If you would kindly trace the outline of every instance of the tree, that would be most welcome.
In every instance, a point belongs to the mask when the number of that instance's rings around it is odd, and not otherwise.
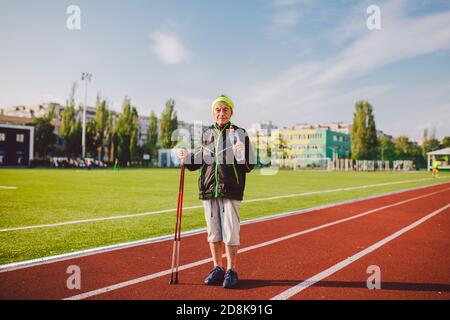
[[[422,154],[422,147],[416,142],[412,142],[410,153],[410,160],[412,160],[415,164],[416,168],[421,168],[426,167],[426,161]]]
[[[34,118],[31,124],[35,127],[35,133],[34,148],[38,155],[43,158],[46,158],[48,154],[54,150],[54,146],[57,140],[57,136],[54,132],[55,127],[51,123],[54,116],[54,106],[48,114],[40,118]]]
[[[139,139],[139,118],[138,113],[135,107],[132,107],[131,112],[132,110],[132,116],[130,125],[132,126],[133,130],[131,131],[130,146],[130,157],[132,161],[136,161],[137,159],[142,158],[142,148],[138,145]]]
[[[435,137],[435,128],[433,128],[432,134],[430,138],[428,138],[428,129],[424,129],[423,139],[422,144],[422,157],[427,160],[427,153],[433,151],[440,149],[441,146],[439,141]]]
[[[367,102],[367,130],[366,134],[367,152],[367,159],[376,159],[377,157],[377,152],[378,142],[376,126],[374,117],[373,113],[373,109],[371,105]]]
[[[427,157],[427,153],[433,151],[437,150],[441,148],[441,144],[440,144],[439,140],[435,139],[430,139],[422,142],[422,154],[425,159]]]
[[[351,139],[352,159],[356,160],[359,159],[364,159],[367,153],[365,143],[366,130],[365,125],[365,120],[366,116],[364,108],[360,105],[356,104],[355,109],[354,117],[352,126]]]
[[[378,141],[376,131],[376,126],[373,113],[373,109],[369,102],[364,100],[365,101],[358,101],[355,105],[355,110],[352,128],[351,138],[352,140],[352,159],[357,160],[364,159],[362,160],[374,159],[377,154]]]
[[[99,149],[100,142],[97,135],[96,128],[96,121],[97,120],[93,119],[91,121],[87,122],[86,129],[86,151],[87,155],[92,157],[93,156],[98,152],[98,147]]]
[[[110,162],[115,163],[118,154],[117,147],[117,146],[119,142],[117,131],[117,118],[114,114],[113,112],[109,112],[108,121],[108,134],[106,140],[108,142],[106,142],[109,147],[109,158]]]
[[[412,143],[407,136],[398,136],[400,137],[395,138],[394,142],[395,144],[395,150],[397,159],[407,160],[410,158],[412,149]]]
[[[391,138],[387,136],[381,136],[378,140],[380,158],[383,160],[387,160],[392,161],[396,159],[396,152],[395,145]]]
[[[447,148],[450,147],[450,136],[447,136],[443,138],[441,143],[441,147],[443,148]]]
[[[136,108],[132,106],[129,98],[125,96],[124,102],[122,108],[122,112],[118,118],[117,123],[117,153],[119,160],[122,165],[126,165],[130,160],[134,159],[134,152],[136,147],[138,130],[138,116]]]
[[[97,95],[96,106],[95,129],[95,138],[97,146],[98,152],[98,160],[104,160],[104,153],[105,145],[107,142],[106,140],[108,136],[110,128],[109,124],[108,119],[110,115],[109,113],[107,101],[104,99],[102,100],[99,95]]]
[[[172,141],[171,137],[173,132],[177,129],[178,123],[176,112],[174,112],[175,101],[173,99],[169,99],[166,103],[165,108],[161,114],[160,125],[160,140],[162,148],[172,148],[176,143],[176,141]]]
[[[394,139],[395,149],[395,160],[409,160],[413,161],[417,169],[426,166],[426,161],[422,154],[422,150],[421,146],[419,146],[417,142],[411,140],[406,136],[400,136]]]
[[[150,115],[149,122],[149,126],[147,134],[147,140],[145,148],[146,152],[148,152],[150,156],[151,162],[154,163],[158,155],[158,129],[157,124],[158,120],[154,112],[152,111]]]
[[[69,100],[66,101],[66,107],[62,113],[62,117],[60,129],[59,131],[60,135],[64,140],[64,151],[67,156],[71,157],[80,154],[81,150],[81,133],[82,135],[81,123],[76,119],[77,115],[75,108],[75,102],[74,97],[76,89],[76,82],[72,86],[70,95]]]

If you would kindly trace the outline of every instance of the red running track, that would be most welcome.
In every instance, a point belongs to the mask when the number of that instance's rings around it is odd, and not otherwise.
[[[187,264],[189,268],[180,271],[180,284],[169,286],[172,240],[147,244],[19,269],[0,273],[0,299],[63,299],[71,297],[77,299],[238,299],[270,299],[406,227],[437,210],[442,209],[440,213],[419,225],[304,290],[288,298],[297,299],[450,299],[450,258],[448,254],[450,222],[450,182],[428,187],[336,206],[295,215],[242,225],[241,230],[241,251],[238,263],[238,271],[240,280],[238,289],[227,290],[219,286],[206,286],[201,283],[213,264],[207,260],[210,256],[204,233],[182,238],[180,264],[182,269]],[[366,288],[367,268],[372,264],[381,268],[381,290],[370,290]],[[81,268],[81,289],[68,290],[66,283],[68,277],[67,268],[75,264]],[[280,241],[280,238],[304,231],[303,233]],[[273,243],[265,243],[276,239]]]

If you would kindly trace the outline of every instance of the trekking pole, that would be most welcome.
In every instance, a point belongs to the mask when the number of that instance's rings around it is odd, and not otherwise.
[[[177,211],[175,228],[174,237],[173,249],[172,258],[172,264],[170,284],[178,284],[178,275],[179,259],[181,236],[181,229],[182,207],[183,198],[184,182],[184,171],[185,173],[184,159],[182,159],[181,162],[180,178],[178,198]]]

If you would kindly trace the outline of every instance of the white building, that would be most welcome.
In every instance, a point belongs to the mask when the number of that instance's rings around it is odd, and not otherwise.
[[[65,110],[66,106],[57,103],[51,102],[36,105],[22,106],[16,106],[4,107],[0,109],[0,115],[19,117],[24,118],[35,118],[42,117],[46,115],[54,108],[55,114],[54,118],[60,120],[61,120],[63,111]],[[86,110],[86,121],[88,122],[95,118],[96,112],[96,108],[88,106]],[[79,112],[77,116],[81,120],[82,116],[82,112]],[[83,111],[81,105],[79,111]]]
[[[248,129],[249,134],[252,135],[256,136],[257,133],[260,136],[270,136],[272,130],[278,129],[278,127],[273,124],[272,121],[268,120],[270,121],[264,121],[260,122],[252,123]]]
[[[7,116],[11,116],[25,118],[29,118],[42,117],[46,115],[54,106],[55,110],[55,117],[58,118],[61,116],[62,112],[65,108],[62,104],[51,102],[47,102],[49,103],[44,103],[35,105],[23,106],[25,105],[18,106],[2,107],[0,110],[0,114]]]
[[[351,134],[352,124],[349,124],[341,122],[332,122],[334,123],[313,124],[297,124],[292,127],[292,130],[299,130],[314,129],[318,129],[323,128],[328,129],[331,131],[339,132],[347,134]]]

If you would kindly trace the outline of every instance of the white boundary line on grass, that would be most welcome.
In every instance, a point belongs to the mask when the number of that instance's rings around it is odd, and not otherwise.
[[[415,197],[400,201],[396,203],[369,210],[359,214],[346,218],[338,220],[318,226],[278,238],[241,249],[237,252],[241,253],[253,250],[296,237],[305,234],[309,233],[338,224],[352,220],[377,212],[429,196],[450,190],[450,187],[442,190]],[[170,274],[172,270],[168,268],[167,270],[126,281],[80,294],[63,299],[66,300],[80,300],[99,295],[119,289],[132,285],[133,285]],[[198,266],[212,261],[212,258],[208,258],[188,264],[179,267],[179,270],[184,270]]]
[[[365,249],[346,259],[321,272],[289,289],[282,292],[271,299],[272,300],[286,300],[297,294],[318,282],[324,279],[346,267],[356,261],[386,244],[410,230],[414,228],[450,207],[450,203],[429,214],[406,227],[400,230]]]
[[[45,257],[29,260],[0,265],[0,273],[7,272],[30,267],[78,258],[102,253],[112,251],[158,242],[173,240],[173,235],[162,236],[105,246],[83,250],[57,255]],[[298,210],[275,214],[264,217],[241,221],[241,225],[261,222],[267,220],[276,219],[292,215],[297,215],[333,207],[382,197],[417,190],[433,187],[445,184],[449,182],[443,182],[441,183],[416,187],[369,196],[352,199],[334,203]],[[186,237],[196,235],[204,232],[207,228],[201,228],[181,233],[182,237]]]
[[[0,186],[0,189],[17,189],[17,187],[15,186]]]
[[[176,209],[165,209],[156,211],[134,214],[129,214],[116,216],[95,218],[80,220],[69,221],[56,223],[36,225],[15,227],[6,228],[0,229],[0,232],[7,232],[43,228],[54,227],[66,225],[94,222],[110,220],[129,218],[172,212],[176,212]],[[308,192],[304,193],[270,197],[266,198],[260,198],[245,200],[241,202],[246,203],[265,201],[294,197],[300,197],[313,195],[355,190],[376,187],[399,184],[431,180],[436,178],[423,178],[419,179],[399,181],[377,184],[367,185],[344,188]],[[184,207],[182,211],[203,208],[203,205]]]

